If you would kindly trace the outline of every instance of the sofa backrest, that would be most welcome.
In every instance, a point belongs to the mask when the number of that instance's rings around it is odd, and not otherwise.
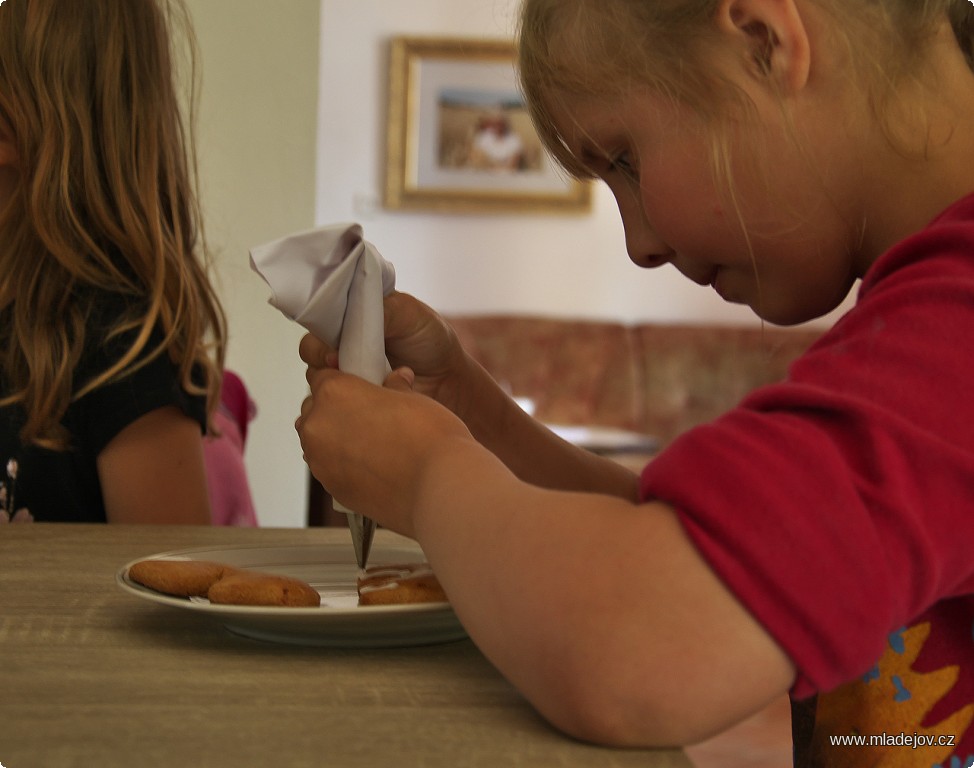
[[[549,423],[613,426],[653,435],[665,444],[690,427],[714,418],[738,403],[750,390],[783,378],[789,365],[820,335],[818,331],[774,328],[707,325],[624,324],[620,323],[513,315],[453,316],[448,318],[468,352],[514,395],[533,399],[537,418]]]

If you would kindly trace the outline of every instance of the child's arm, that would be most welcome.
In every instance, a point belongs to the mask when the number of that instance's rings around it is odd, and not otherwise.
[[[409,390],[411,374],[394,372],[384,389],[328,369],[311,373],[312,397],[304,402],[298,428],[310,469],[339,500],[383,525],[418,540],[472,638],[504,675],[555,725],[580,738],[617,745],[683,745],[709,736],[754,713],[788,690],[796,673],[788,657],[717,578],[687,538],[674,512],[661,504],[639,504],[625,494],[549,490],[523,481],[474,438],[454,413]],[[517,443],[517,434],[506,452],[529,464],[530,450]],[[554,467],[563,452],[533,456],[540,464]]]
[[[453,448],[429,471],[415,516],[415,534],[472,638],[501,672],[557,727],[578,738],[616,746],[685,746],[712,736],[754,714],[789,691],[796,671],[784,652],[720,581],[690,542],[674,512],[661,504],[634,505],[602,496],[553,492],[523,487],[475,451]]]
[[[97,464],[109,523],[170,524],[210,524],[210,513],[199,424],[172,405],[151,411],[127,426],[112,439],[98,457]]]
[[[437,401],[459,416],[477,440],[500,458],[520,478],[535,485],[566,490],[597,491],[633,500],[637,499],[638,481],[636,475],[616,462],[581,449],[564,441],[523,411],[480,365],[465,352],[452,328],[432,309],[408,294],[395,293],[385,299],[386,350],[393,367],[407,366],[415,372],[412,389]],[[312,370],[337,367],[337,354],[329,347],[309,333],[301,340],[300,355]]]
[[[612,459],[600,456],[571,444],[556,435],[544,425],[525,412],[476,361],[465,354],[458,378],[462,383],[450,408],[461,418],[476,440],[493,453],[519,478],[534,485],[555,489],[605,493],[634,501],[638,498],[638,476]]]

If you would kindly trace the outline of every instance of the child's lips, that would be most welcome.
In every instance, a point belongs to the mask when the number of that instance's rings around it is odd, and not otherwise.
[[[728,303],[739,304],[744,304],[748,303],[745,298],[740,295],[736,295],[731,287],[727,283],[726,272],[718,268],[713,274],[711,281],[711,286],[715,292],[719,295],[722,300]]]
[[[725,281],[722,282],[721,278],[724,273],[720,268],[716,268],[711,277],[710,284],[714,291],[725,301],[730,302],[736,301],[728,295]]]
[[[702,286],[713,286],[720,268],[715,267],[708,271],[704,271],[699,269],[689,269],[685,267],[681,268],[680,265],[676,265],[683,275],[696,284]]]
[[[711,273],[708,279],[706,284],[713,288],[719,295],[720,291],[718,285],[719,278],[721,273],[721,269],[719,267],[715,267]]]

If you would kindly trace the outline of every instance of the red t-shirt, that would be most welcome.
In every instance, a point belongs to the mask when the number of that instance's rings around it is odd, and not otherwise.
[[[974,195],[957,202],[922,231],[883,254],[864,277],[856,306],[792,365],[786,381],[757,390],[724,417],[685,433],[643,471],[642,497],[666,501],[677,511],[690,538],[718,575],[790,656],[799,671],[791,694],[798,700],[818,694],[815,731],[806,753],[818,756],[806,765],[876,765],[885,753],[899,765],[967,768],[974,759],[974,591],[974,399],[969,392],[974,375]],[[830,743],[830,737],[865,736],[863,749]]]

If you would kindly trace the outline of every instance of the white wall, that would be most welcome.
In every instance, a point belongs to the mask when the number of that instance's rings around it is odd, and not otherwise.
[[[296,353],[301,330],[268,305],[268,286],[249,267],[249,248],[314,224],[315,160],[317,109],[319,0],[189,0],[202,55],[199,153],[203,199],[209,238],[218,258],[218,285],[228,314],[229,330],[228,366],[242,375],[260,409],[247,437],[246,460],[259,521],[266,526],[301,526],[305,519],[307,472],[293,425],[306,390],[303,367]]]

